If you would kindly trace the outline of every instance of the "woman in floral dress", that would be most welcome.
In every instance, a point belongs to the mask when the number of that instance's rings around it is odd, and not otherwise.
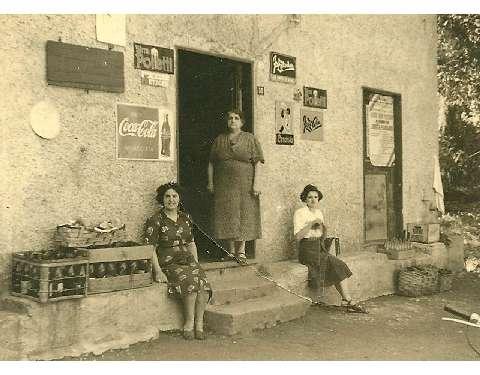
[[[202,340],[206,338],[203,329],[203,318],[206,305],[212,294],[212,290],[205,273],[198,263],[197,251],[192,232],[192,223],[189,215],[179,209],[180,203],[180,187],[175,183],[170,183],[159,186],[156,199],[163,208],[146,222],[145,242],[155,246],[158,260],[158,265],[154,262],[156,282],[158,280],[159,266],[167,278],[169,294],[180,297],[183,303],[184,319],[183,336],[189,340],[195,338]],[[207,301],[207,291],[210,296]]]

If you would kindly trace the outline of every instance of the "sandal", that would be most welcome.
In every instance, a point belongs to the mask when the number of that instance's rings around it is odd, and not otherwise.
[[[350,300],[342,299],[341,307],[345,308],[346,312],[359,313],[369,314],[368,313],[368,311],[363,307],[357,304],[352,302],[352,300]]]

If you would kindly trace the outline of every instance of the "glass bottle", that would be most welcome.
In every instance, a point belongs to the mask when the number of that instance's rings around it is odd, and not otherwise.
[[[17,262],[13,265],[12,280],[12,291],[18,293],[22,292],[21,291],[21,284],[22,264],[21,262]]]
[[[118,275],[124,275],[128,274],[128,270],[127,263],[123,261],[119,263],[118,268]]]
[[[37,297],[39,296],[40,282],[40,270],[38,266],[31,266],[30,269],[31,284],[30,285],[29,295],[34,296],[32,297]]]
[[[137,262],[134,260],[129,263],[129,268],[130,274],[133,274],[137,272],[138,266]]]
[[[113,277],[117,276],[116,263],[117,262],[108,262],[106,266],[106,273],[107,277]]]
[[[161,132],[161,154],[167,157],[171,156],[170,155],[170,143],[171,137],[170,126],[168,120],[168,114],[165,114]]]
[[[52,297],[55,298],[60,297],[63,295],[64,287],[64,280],[62,271],[61,267],[56,267],[53,274],[52,289]]]
[[[28,294],[29,291],[31,286],[30,269],[30,265],[27,263],[25,263],[21,274],[21,293],[24,294]]]
[[[98,278],[102,278],[106,277],[106,268],[104,263],[97,263],[95,269],[95,276]]]

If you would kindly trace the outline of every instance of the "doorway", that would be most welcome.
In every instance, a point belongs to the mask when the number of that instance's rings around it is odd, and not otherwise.
[[[205,262],[222,260],[225,254],[218,245],[225,247],[225,244],[214,238],[211,218],[213,202],[213,197],[206,189],[208,180],[207,171],[210,149],[215,138],[226,129],[227,120],[225,116],[227,111],[233,108],[243,111],[245,119],[243,130],[249,132],[253,132],[252,77],[252,67],[251,63],[180,49],[177,54],[178,58],[178,101],[179,181],[184,188],[184,202],[185,208],[190,214],[194,222],[194,235],[198,250],[199,260]],[[246,253],[249,258],[254,258],[254,241],[246,243]]]
[[[363,88],[363,96],[364,150],[363,154],[364,190],[364,238],[366,243],[382,242],[395,238],[401,238],[403,234],[402,197],[402,152],[401,95],[375,89]]]

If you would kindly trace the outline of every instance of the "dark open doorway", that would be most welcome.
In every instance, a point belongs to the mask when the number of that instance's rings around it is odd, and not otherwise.
[[[211,221],[212,201],[213,197],[207,192],[207,169],[210,150],[213,141],[226,127],[225,113],[232,108],[237,108],[243,111],[245,118],[244,131],[252,132],[253,127],[252,92],[252,81],[251,64],[215,56],[202,54],[185,50],[178,50],[178,96],[179,182],[185,187],[184,198],[185,209],[191,214],[195,224],[194,234],[197,245],[200,261],[220,261],[225,254],[218,248],[212,235]],[[247,258],[254,257],[254,241],[246,245]]]

